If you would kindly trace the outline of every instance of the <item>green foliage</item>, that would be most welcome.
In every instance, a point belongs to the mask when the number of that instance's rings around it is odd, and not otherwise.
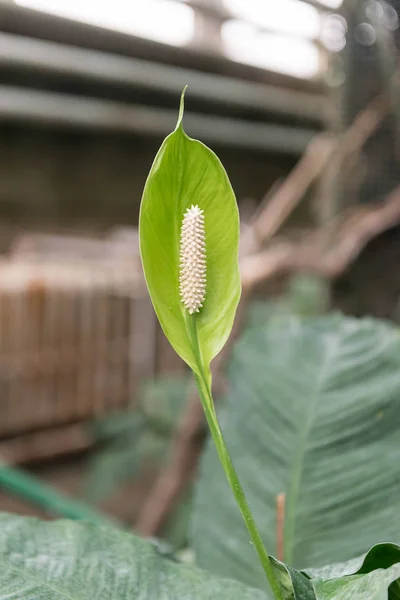
[[[251,306],[247,320],[250,325],[261,326],[268,324],[272,319],[282,319],[287,320],[295,315],[303,317],[317,316],[327,312],[329,304],[329,296],[327,288],[327,283],[319,277],[310,275],[301,274],[297,274],[292,276],[288,283],[284,294],[273,299],[253,302]]]
[[[83,600],[94,599],[131,600],[268,600],[268,596],[261,590],[250,588],[232,580],[219,578],[195,567],[180,564],[162,555],[155,546],[128,533],[109,527],[97,527],[88,523],[63,520],[52,523],[0,513],[0,600]],[[371,549],[363,558],[302,574],[274,560],[274,568],[283,587],[283,600],[398,600],[400,572],[400,547],[390,544],[381,544]]]
[[[152,544],[113,528],[100,528],[87,524],[64,520],[51,523],[9,515],[0,515],[0,600],[101,600],[212,600],[265,600],[265,595],[260,591],[247,588],[238,582],[219,579],[194,567],[184,566],[161,556]]]
[[[193,497],[193,486],[190,484],[184,494],[179,499],[177,505],[167,519],[160,533],[160,538],[165,539],[174,552],[183,552],[191,555],[193,554],[192,550],[188,547],[188,533],[191,521]]]
[[[400,547],[393,544],[377,544],[363,557],[344,563],[333,565],[319,569],[315,569],[307,571],[308,576],[311,577],[316,600],[397,600],[400,596]]]
[[[296,314],[302,316],[312,316],[326,312],[329,304],[328,283],[320,277],[313,275],[300,273],[292,276],[289,282],[287,297],[287,303],[292,314]]]
[[[184,213],[193,204],[204,210],[207,261],[207,280],[206,299],[203,307],[195,317],[202,367],[207,372],[211,360],[222,348],[231,330],[236,309],[240,295],[240,280],[238,264],[239,217],[235,197],[227,175],[217,156],[201,143],[188,137],[182,128],[183,100],[182,94],[180,113],[176,129],[164,141],[156,157],[146,182],[141,205],[139,227],[141,257],[148,289],[158,318],[165,334],[177,353],[198,374],[199,366],[190,328],[190,318],[180,299],[179,286],[179,268],[180,230]]]
[[[144,385],[139,396],[138,405],[134,408],[116,413],[93,423],[92,430],[98,448],[90,459],[84,493],[85,498],[96,503],[110,495],[137,476],[144,463],[150,461],[159,466],[167,458],[170,440],[188,393],[189,381],[184,377],[161,377]]]
[[[342,563],[327,566],[320,569],[315,569],[299,572],[287,567],[282,563],[274,562],[275,568],[284,591],[284,600],[398,600],[400,587],[400,547],[393,544],[378,544],[371,548],[365,556]]]
[[[400,477],[400,413],[398,405],[400,394],[400,342],[398,330],[391,325],[370,319],[357,320],[338,315],[305,320],[297,318],[272,320],[268,326],[250,328],[236,348],[229,370],[229,393],[220,415],[229,450],[268,548],[276,548],[276,495],[283,492],[287,495],[284,534],[285,562],[296,567],[315,566],[348,559],[367,550],[376,541],[384,539],[400,540],[398,481]],[[201,474],[197,489],[192,530],[192,541],[199,565],[223,576],[233,576],[251,585],[264,586],[264,574],[256,562],[237,508],[231,497],[213,446],[209,444],[202,462]]]

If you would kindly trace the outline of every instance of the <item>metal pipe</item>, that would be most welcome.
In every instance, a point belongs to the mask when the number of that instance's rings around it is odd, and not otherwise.
[[[4,33],[0,33],[0,69],[9,68],[34,70],[41,74],[60,75],[116,85],[149,89],[178,96],[186,84],[191,96],[219,104],[254,110],[263,113],[273,113],[306,119],[315,123],[322,123],[326,118],[329,105],[326,97],[320,94],[285,89],[266,84],[247,81],[231,77],[205,73],[199,71],[160,64],[141,59],[123,57],[104,52],[86,49]]]
[[[0,85],[0,121],[24,121],[48,124],[55,126],[114,131],[125,133],[132,133],[162,137],[172,131],[175,126],[177,115],[175,110],[128,104],[112,101],[86,98],[70,95],[39,91],[31,89]],[[310,129],[252,122],[237,119],[186,112],[184,121],[185,128],[189,134],[220,146],[226,146],[257,151],[271,151],[297,155],[302,153],[311,139],[318,132]]]
[[[113,519],[105,515],[88,505],[76,499],[70,497],[41,482],[37,479],[20,470],[1,464],[0,467],[0,488],[5,490],[53,514],[76,520],[84,520],[99,525],[115,526],[118,523]]]

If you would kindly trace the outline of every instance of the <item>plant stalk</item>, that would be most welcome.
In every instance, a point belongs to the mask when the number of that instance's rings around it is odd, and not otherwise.
[[[231,459],[216,414],[212,394],[204,374],[198,343],[196,316],[189,317],[192,341],[196,356],[199,372],[194,374],[199,394],[208,424],[222,465],[238,506],[243,518],[251,539],[267,578],[272,591],[276,600],[284,600],[283,594],[272,564],[261,537],[245,495],[238,476]]]

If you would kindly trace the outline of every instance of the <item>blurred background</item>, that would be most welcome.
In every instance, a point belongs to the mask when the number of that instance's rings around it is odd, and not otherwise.
[[[184,507],[206,431],[186,368],[169,346],[156,321],[143,281],[138,251],[137,222],[142,189],[156,151],[164,137],[174,128],[181,91],[187,84],[185,130],[217,151],[233,183],[242,220],[241,266],[244,292],[236,327],[238,331],[261,305],[313,314],[333,308],[355,315],[374,315],[398,322],[400,315],[400,253],[399,88],[398,84],[399,0],[45,0],[0,0],[0,461],[0,509],[24,514],[81,516],[89,513],[94,520],[114,519],[148,536],[164,535],[177,546],[184,545],[185,515],[176,521],[176,507]],[[218,373],[228,359],[231,342],[214,367]],[[223,394],[227,382],[215,376],[217,394]]]

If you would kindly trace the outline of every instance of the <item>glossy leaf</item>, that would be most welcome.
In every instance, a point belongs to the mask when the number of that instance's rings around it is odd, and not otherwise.
[[[311,569],[304,572],[299,572],[274,559],[274,566],[282,587],[284,600],[398,600],[400,588],[400,547],[393,544],[377,544],[364,556],[342,563],[329,565],[319,569]]]
[[[274,565],[283,589],[284,600],[398,600],[400,575],[400,547],[393,544],[377,544],[365,556],[342,563],[326,566],[320,569],[310,569],[303,573],[290,568],[275,560]]]
[[[64,520],[51,523],[3,514],[0,519],[0,600],[175,600],[267,600],[263,592],[248,588],[234,581],[219,579],[196,568],[180,565],[172,560],[163,558],[153,545],[131,535],[112,528],[100,528],[87,524]]]
[[[389,586],[400,577],[400,565],[398,564],[385,571],[375,571],[366,575],[356,575],[336,580],[324,581],[313,581],[315,592],[316,600],[384,600],[391,599],[388,593]]]
[[[400,596],[400,547],[393,544],[377,544],[364,556],[347,562],[329,566],[319,569],[308,570],[307,573],[311,578],[316,600],[397,600]]]
[[[400,336],[396,327],[370,319],[356,320],[338,315],[304,321],[296,318],[272,320],[269,326],[251,327],[236,347],[228,374],[229,392],[220,415],[222,429],[256,520],[265,539],[266,546],[273,554],[276,547],[276,496],[283,491],[287,495],[284,534],[285,563],[298,568],[346,560],[365,552],[375,541],[391,539],[400,542],[400,521],[398,517],[400,469]],[[262,588],[265,580],[262,570],[255,561],[241,517],[231,497],[214,449],[210,442],[204,455],[196,494],[191,536],[198,562],[203,567],[224,576],[232,576]]]
[[[211,360],[222,348],[231,330],[236,309],[240,295],[240,280],[238,266],[239,218],[235,197],[227,175],[217,156],[202,143],[187,136],[182,127],[183,94],[177,128],[164,141],[156,157],[146,182],[141,204],[139,228],[141,257],[148,289],[157,315],[166,336],[176,351],[193,370],[198,371],[198,367],[192,347],[188,321],[188,313],[181,301],[179,291],[179,265],[180,231],[184,214],[191,205],[198,205],[204,212],[206,245],[207,283],[204,306],[196,316],[199,343],[203,367],[207,369]]]

